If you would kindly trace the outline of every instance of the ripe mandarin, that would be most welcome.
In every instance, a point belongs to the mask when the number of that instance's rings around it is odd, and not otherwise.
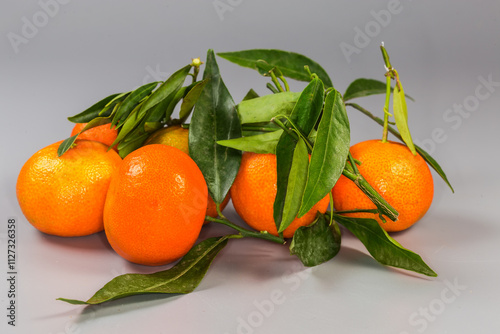
[[[103,210],[107,192],[112,175],[116,172],[121,162],[119,155],[114,151],[109,151],[105,145],[96,141],[76,140],[75,145],[59,158],[57,152],[60,142],[48,146],[35,153],[23,166],[18,177],[16,186],[17,198],[24,215],[33,226],[44,233],[65,237],[89,235],[103,230]]]
[[[394,222],[387,218],[384,224],[377,214],[365,213],[356,213],[346,214],[346,216],[376,219],[383,228],[389,232],[401,231],[408,228],[424,216],[432,203],[433,195],[433,179],[430,171],[424,159],[419,155],[414,156],[405,145],[390,141],[383,143],[379,140],[368,140],[357,144],[351,147],[350,151],[353,157],[362,163],[358,167],[360,172],[365,178],[382,196],[390,204],[399,212],[399,219]],[[368,198],[356,185],[342,175],[332,190],[334,206],[336,210],[375,209],[375,205]]]
[[[163,128],[156,131],[147,139],[144,145],[155,144],[162,144],[172,146],[177,148],[184,152],[184,153],[189,154],[189,146],[188,144],[189,130],[185,129],[180,126],[168,126],[170,127]],[[206,215],[214,218],[218,216],[216,205],[213,199],[209,195],[208,200]],[[222,212],[228,203],[230,198],[229,193],[228,194],[220,205],[220,211]],[[210,221],[205,221],[206,224]]]
[[[102,143],[109,147],[116,139],[119,131],[115,128],[111,128],[111,124],[105,124],[90,129],[85,131],[78,136],[78,139],[94,140]],[[77,123],[72,130],[71,136],[75,135],[81,131],[88,123]],[[117,150],[116,145],[113,149]]]
[[[262,231],[266,231],[274,235],[278,235],[273,216],[273,206],[277,191],[276,155],[272,154],[261,154],[246,152],[243,155],[239,171],[230,191],[233,204],[236,211],[239,215],[248,225],[257,230]],[[329,195],[327,195],[314,206],[310,211],[300,218],[296,218],[287,229],[284,230],[283,235],[286,239],[292,237],[297,228],[308,225],[314,220],[318,211],[322,213],[326,212],[329,204]]]
[[[114,250],[125,259],[135,263],[147,265],[163,265],[179,259],[189,251],[197,239],[204,221],[207,202],[207,187],[203,176],[196,164],[188,155],[173,147],[159,144],[152,144],[140,148],[127,155],[110,185],[104,211],[104,225],[107,238]]]

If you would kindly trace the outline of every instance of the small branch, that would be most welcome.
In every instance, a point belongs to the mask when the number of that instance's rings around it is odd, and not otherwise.
[[[356,213],[368,213],[379,214],[379,211],[376,209],[360,209],[358,210],[350,210],[336,211],[332,211],[332,213],[339,214]]]
[[[210,217],[209,215],[204,218],[209,221],[225,225],[232,228],[240,233],[244,237],[250,237],[262,239],[270,241],[277,243],[282,244],[284,243],[284,239],[273,235],[267,232],[260,232],[248,230],[237,225],[233,223],[226,219],[222,219]]]

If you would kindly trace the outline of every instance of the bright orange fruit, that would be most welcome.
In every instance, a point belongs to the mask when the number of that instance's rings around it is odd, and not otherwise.
[[[79,135],[77,139],[84,139],[97,141],[103,143],[109,147],[116,139],[119,131],[115,128],[111,128],[111,124],[104,124],[87,130]],[[75,135],[81,131],[88,123],[77,123],[72,130],[71,136]],[[116,145],[113,149],[117,150]]]
[[[179,259],[189,251],[197,239],[204,221],[207,204],[207,186],[203,176],[197,165],[188,155],[173,147],[159,144],[142,146],[125,157],[117,173],[111,181],[104,210],[104,225],[107,238],[114,250],[125,259],[135,263],[147,265],[163,265]]]
[[[234,208],[239,215],[248,225],[257,230],[262,231],[266,231],[274,235],[278,235],[273,216],[273,207],[277,191],[276,155],[272,154],[261,154],[246,152],[243,155],[239,171],[230,191]],[[326,212],[329,204],[329,195],[327,195],[314,206],[310,211],[300,218],[296,218],[287,229],[284,230],[283,235],[286,239],[292,237],[297,228],[309,225],[315,218],[318,211],[322,213]]]
[[[168,126],[170,127],[163,128],[156,131],[147,139],[144,145],[155,144],[162,144],[167,145],[178,148],[185,153],[189,155],[189,146],[188,144],[189,130],[185,129],[180,126]],[[213,199],[209,195],[208,200],[206,215],[213,217],[219,217],[216,209],[216,205]],[[220,211],[222,212],[228,203],[230,198],[229,193],[228,194],[220,205]],[[206,224],[210,221],[205,221]]]
[[[76,140],[75,145],[59,158],[57,154],[57,150],[61,142],[55,143],[36,152],[23,166],[18,177],[16,186],[17,198],[23,213],[27,219],[34,227],[43,232],[49,234],[68,237],[89,235],[103,230],[103,210],[109,184],[112,177],[122,160],[115,151],[108,151],[105,145],[96,141]]]
[[[346,216],[376,219],[383,228],[389,232],[401,231],[410,227],[425,215],[432,202],[434,189],[432,175],[424,159],[419,155],[414,156],[405,145],[390,141],[383,143],[379,140],[368,140],[357,144],[351,147],[350,151],[353,157],[362,163],[358,167],[360,172],[370,184],[381,194],[383,198],[399,212],[399,219],[395,223],[388,218],[384,224],[377,214],[361,213],[346,214]],[[342,175],[332,190],[335,209],[339,211],[361,209],[375,209],[376,207],[362,191],[351,181]]]

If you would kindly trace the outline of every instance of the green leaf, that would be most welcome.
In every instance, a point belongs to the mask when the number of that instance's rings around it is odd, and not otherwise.
[[[245,101],[250,100],[256,98],[260,97],[259,96],[253,89],[250,89],[245,96],[242,101]]]
[[[76,134],[66,139],[59,145],[57,153],[59,157],[61,156],[70,149],[76,140],[78,134]]]
[[[167,123],[170,119],[177,105],[184,97],[187,93],[190,88],[191,87],[181,87],[181,88],[174,92],[166,99],[164,100],[169,100],[168,104],[163,113],[160,113],[161,117],[156,117],[160,119],[164,118]]]
[[[146,294],[186,294],[192,292],[199,285],[217,254],[226,246],[228,239],[234,236],[224,236],[206,239],[193,247],[176,265],[169,269],[151,274],[126,274],[118,276],[113,279],[96,292],[91,298],[86,301],[62,298],[57,299],[73,304],[97,304],[130,296]]]
[[[160,121],[164,120],[166,122],[168,121],[172,113],[175,106],[180,100],[181,96],[177,96],[184,94],[181,92],[182,88],[172,92],[172,93],[157,104],[146,112],[144,119],[151,121]]]
[[[340,249],[341,243],[341,233],[339,227],[334,220],[330,226],[328,219],[319,212],[316,220],[308,226],[300,226],[295,232],[290,247],[290,253],[297,256],[305,266],[310,267],[318,265],[331,259],[337,255]]]
[[[417,151],[424,159],[441,177],[450,188],[453,193],[454,190],[447,178],[446,174],[436,160],[429,155],[426,151],[419,146],[415,145]],[[383,127],[383,120],[380,118],[375,116],[369,111],[357,104],[353,103],[349,103],[345,104],[352,107],[360,111],[367,116],[376,122]],[[398,131],[389,125],[388,128],[389,132],[390,132],[401,141],[404,141]]]
[[[353,81],[348,87],[343,97],[345,101],[355,98],[361,97],[378,94],[386,94],[386,83],[377,80],[371,79],[360,78]]]
[[[316,62],[303,55],[297,53],[273,49],[251,49],[242,51],[218,53],[218,56],[244,67],[255,69],[257,69],[256,64],[258,60],[264,60],[271,65],[279,67],[284,76],[301,81],[310,81],[310,75],[304,70],[304,66],[309,66],[311,72],[317,74],[327,87],[333,87],[331,80],[325,70]]]
[[[297,140],[287,133],[284,132],[281,136],[276,147],[277,175],[277,192],[273,206],[273,216],[277,229],[279,231],[282,220],[285,201],[290,172],[293,160],[294,151],[296,146]]]
[[[148,137],[150,133],[141,132],[143,133],[135,134],[132,136],[128,136],[122,141],[117,145],[119,155],[122,159],[132,152],[141,147]]]
[[[292,163],[290,169],[286,193],[284,201],[282,216],[278,233],[283,232],[292,222],[296,217],[300,207],[301,201],[306,184],[309,159],[308,151],[305,143],[303,139],[299,138],[293,153]]]
[[[378,80],[370,79],[360,78],[353,81],[348,87],[343,97],[344,101],[347,101],[356,98],[362,97],[379,94],[386,94],[386,83],[382,82]],[[405,96],[412,101],[415,100],[411,97],[407,95]],[[393,91],[393,88],[390,89]]]
[[[282,72],[281,72],[277,66],[273,65],[270,64],[263,60],[258,60],[255,65],[257,70],[261,75],[266,76],[266,77],[271,76],[271,72],[274,72],[275,76],[278,77],[283,76]]]
[[[413,143],[408,125],[408,118],[407,109],[404,92],[402,85],[400,83],[395,86],[393,94],[393,105],[394,115],[397,127],[400,133],[402,138],[412,153],[416,156],[416,150]]]
[[[119,131],[117,137],[113,143],[112,143],[111,147],[113,147],[119,143],[130,133],[136,128],[137,128],[142,121],[142,118],[139,113],[142,108],[144,102],[141,102],[132,110],[127,118],[124,122]]]
[[[292,111],[301,93],[289,92],[281,92],[274,94],[267,95],[250,99],[244,100],[237,105],[237,109],[241,124],[265,122],[269,122],[274,117],[278,115],[289,115]]]
[[[286,209],[285,205],[286,197],[293,196],[293,192],[288,195],[289,190],[288,188],[291,170],[294,158],[294,152],[296,147],[297,139],[293,138],[289,133],[284,132],[280,138],[276,148],[277,170],[277,193],[273,208],[273,215],[278,231],[284,226],[288,226],[291,213],[290,209]],[[289,118],[298,129],[302,133],[307,136],[312,132],[322,109],[324,92],[324,85],[318,77],[314,77],[312,81],[305,87],[301,94],[291,113]],[[297,211],[300,207],[301,197],[296,201]],[[307,174],[307,168],[304,172]],[[284,212],[285,208],[288,212]]]
[[[182,86],[191,68],[191,65],[187,65],[174,73],[162,84],[156,89],[153,93],[144,103],[141,109],[141,113],[145,114],[145,112],[159,103],[169,96],[173,93],[179,90]]]
[[[204,87],[207,82],[208,81],[204,80],[196,83],[196,85],[192,88],[189,91],[184,98],[180,108],[179,116],[180,120],[187,119],[194,107],[194,106],[198,99],[201,94]]]
[[[319,125],[311,157],[306,186],[302,200],[302,204],[297,217],[300,217],[307,213],[314,205],[329,193],[341,175],[345,165],[350,145],[350,130],[349,121],[341,95],[335,89],[327,95],[323,112]]]
[[[434,158],[423,149],[417,145],[415,145],[415,147],[417,151],[424,159],[441,177],[450,188],[454,194],[454,190],[445,173],[442,169],[441,167]]]
[[[217,141],[217,144],[246,152],[250,152],[266,154],[269,153],[275,154],[278,141],[284,130],[280,129],[279,130],[256,135],[249,136],[237,138],[226,140]]]
[[[153,122],[160,121],[166,108],[175,94],[181,87],[192,65],[187,65],[174,73],[162,84],[146,99],[136,105],[134,109],[129,114],[127,118],[123,123],[117,137],[111,146],[113,146],[119,143],[133,131],[141,125],[143,127],[145,122]],[[140,133],[139,135],[135,136],[134,140],[144,134]],[[120,156],[123,153],[119,150]]]
[[[241,127],[233,100],[220,75],[213,50],[208,50],[206,65],[204,72],[203,79],[207,81],[196,103],[189,128],[189,149],[190,155],[197,164],[204,176],[211,196],[218,205],[223,201],[233,182],[238,172],[241,159],[241,151],[219,145],[217,141],[241,137]]]
[[[429,276],[436,277],[437,275],[422,259],[419,255],[403,247],[386,232],[375,219],[345,217],[337,214],[333,214],[334,220],[344,226],[352,233],[363,243],[370,254],[381,264],[413,271],[422,274]]]
[[[77,134],[66,139],[59,145],[58,150],[57,152],[59,157],[61,156],[71,148],[80,134],[85,131],[98,126],[111,123],[110,117],[96,117],[88,122],[86,126],[78,133]]]
[[[113,94],[109,96],[96,103],[87,109],[80,113],[71,117],[68,117],[68,120],[74,123],[88,123],[93,119],[99,116],[100,112],[104,109],[106,105],[116,97],[121,94]],[[105,114],[101,116],[106,116]]]
[[[290,119],[299,129],[305,136],[309,136],[313,129],[321,113],[324,100],[324,86],[322,82],[319,78],[315,77],[305,88],[301,94],[290,115]]]
[[[131,112],[136,106],[140,102],[149,95],[150,95],[153,90],[158,86],[158,82],[153,82],[142,86],[130,93],[117,110],[113,119],[112,124],[120,127],[124,122]]]

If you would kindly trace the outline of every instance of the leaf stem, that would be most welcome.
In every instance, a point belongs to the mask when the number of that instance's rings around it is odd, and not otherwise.
[[[245,124],[243,125],[242,126],[242,130],[245,131],[267,132],[273,132],[279,130],[279,129],[275,127],[263,126],[254,126]]]
[[[224,218],[223,219],[215,218],[206,215],[205,220],[225,225],[232,228],[240,233],[244,237],[250,237],[262,239],[270,241],[277,243],[282,244],[284,243],[284,239],[273,235],[267,232],[260,232],[248,230],[237,225]]]
[[[348,158],[353,170],[355,174],[360,174],[358,169],[357,166],[355,159],[353,158],[350,152],[348,154]]]
[[[285,86],[285,91],[287,92],[291,91],[290,90],[288,83],[286,79],[282,74],[280,77],[279,75],[279,78],[283,83]]]
[[[269,72],[271,76],[271,78],[276,87],[280,92],[284,92],[285,91],[279,82],[274,72],[274,70],[273,70]]]
[[[311,142],[297,126],[291,120],[288,116],[284,115],[279,115],[272,119],[272,121],[286,131],[290,136],[291,134],[294,139],[302,138],[306,144],[310,152],[312,152],[313,148],[313,144]],[[282,117],[286,119],[292,127],[286,127],[286,125],[279,120],[278,117]],[[292,134],[293,133],[297,134],[296,135],[296,136]]]
[[[275,94],[279,92],[271,83],[267,83],[266,86],[267,88],[273,92],[273,94]]]
[[[345,167],[342,174],[348,178],[355,183],[376,206],[378,208],[381,219],[384,220],[382,214],[386,215],[390,220],[396,221],[398,217],[399,213],[376,191],[366,180],[360,173],[356,174],[353,170],[349,170],[348,167]]]
[[[194,74],[190,74],[192,77],[192,82],[195,83],[197,79],[198,73],[199,75],[200,65],[204,63],[199,59],[201,58],[193,58],[192,61],[191,66],[194,68],[193,73]]]
[[[386,97],[384,107],[384,115],[383,128],[382,141],[383,143],[387,142],[388,132],[388,126],[389,118],[391,115],[389,112],[389,107],[391,91],[391,77],[386,72]]]
[[[377,214],[380,212],[376,209],[358,209],[356,210],[346,210],[336,211],[332,211],[332,213],[337,214],[355,213],[372,213]]]

